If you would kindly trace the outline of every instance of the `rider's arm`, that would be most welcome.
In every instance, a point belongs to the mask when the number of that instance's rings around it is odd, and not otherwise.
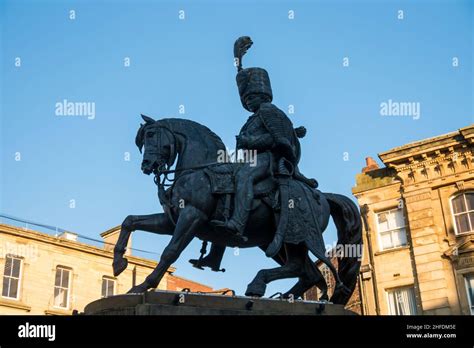
[[[274,145],[274,140],[271,134],[266,133],[266,134],[259,135],[255,136],[246,136],[244,141],[248,144],[247,145],[246,147],[250,149],[261,150],[270,150]]]

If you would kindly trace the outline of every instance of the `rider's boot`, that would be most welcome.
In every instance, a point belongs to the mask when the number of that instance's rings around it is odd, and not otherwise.
[[[243,236],[251,207],[253,196],[253,180],[247,180],[242,187],[237,187],[235,199],[234,210],[232,218],[226,221],[211,220],[211,223],[216,229],[232,233],[233,237],[238,240],[245,241],[248,239],[244,236]]]
[[[190,259],[189,261],[193,266],[198,268],[203,269],[202,267],[209,267],[213,271],[217,272],[226,270],[220,268],[221,263],[226,247],[220,245],[212,244],[209,254],[201,259]]]

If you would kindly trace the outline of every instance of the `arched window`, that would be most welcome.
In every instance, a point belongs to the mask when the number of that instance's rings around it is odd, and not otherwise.
[[[458,195],[452,198],[451,202],[454,221],[455,229],[455,233],[458,234],[474,232],[474,192],[467,192]]]

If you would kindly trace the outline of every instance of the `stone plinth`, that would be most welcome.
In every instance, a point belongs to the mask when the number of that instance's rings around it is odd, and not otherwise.
[[[347,310],[342,305],[313,301],[299,301],[289,302],[288,300],[234,296],[166,291],[153,291],[142,294],[130,294],[118,295],[94,301],[87,305],[84,311],[84,315],[355,315],[355,313]]]

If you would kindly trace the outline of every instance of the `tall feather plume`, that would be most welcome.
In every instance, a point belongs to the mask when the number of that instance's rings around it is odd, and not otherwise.
[[[250,37],[248,36],[242,36],[237,39],[234,44],[234,57],[236,60],[238,72],[242,70],[242,59],[245,54],[250,47],[251,47],[253,43]]]

